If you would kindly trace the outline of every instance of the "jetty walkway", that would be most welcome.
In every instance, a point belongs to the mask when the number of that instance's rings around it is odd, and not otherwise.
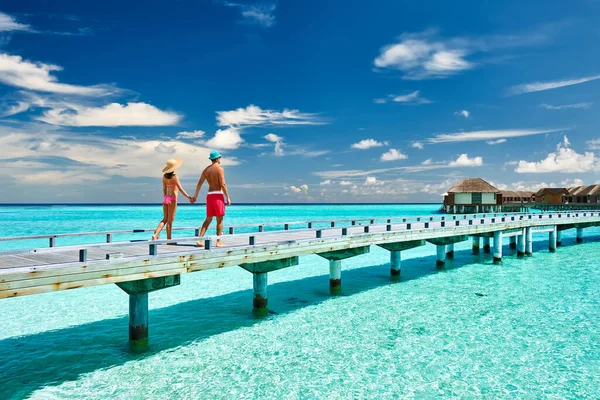
[[[370,246],[375,245],[390,251],[391,277],[400,277],[402,252],[430,243],[436,246],[436,264],[443,268],[446,258],[453,258],[455,243],[472,240],[473,253],[493,251],[493,261],[501,264],[504,239],[508,237],[508,244],[521,256],[532,254],[532,233],[548,232],[550,252],[561,245],[562,231],[576,228],[578,242],[583,241],[584,228],[600,226],[600,212],[588,211],[569,211],[571,212],[419,216],[328,221],[314,221],[244,225],[225,228],[229,235],[220,236],[227,247],[219,248],[213,246],[217,236],[204,236],[205,248],[196,247],[200,228],[177,228],[192,231],[193,235],[166,240],[113,240],[120,235],[131,235],[154,231],[149,229],[0,238],[0,242],[28,240],[47,240],[48,247],[0,251],[0,299],[105,284],[116,284],[129,295],[129,340],[135,346],[144,346],[148,339],[148,293],[178,285],[182,274],[224,267],[239,266],[252,274],[254,291],[253,308],[261,313],[268,309],[267,278],[269,272],[298,265],[300,256],[316,254],[329,261],[329,284],[333,294],[339,292],[341,285],[342,260],[369,252]],[[61,240],[89,236],[102,236],[103,243],[58,246]],[[254,232],[239,233],[235,230],[250,230]]]

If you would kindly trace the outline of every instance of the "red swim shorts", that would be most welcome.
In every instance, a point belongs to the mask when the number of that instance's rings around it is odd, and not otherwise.
[[[208,194],[206,198],[206,217],[217,217],[225,215],[225,206],[224,195],[219,193],[212,194]]]

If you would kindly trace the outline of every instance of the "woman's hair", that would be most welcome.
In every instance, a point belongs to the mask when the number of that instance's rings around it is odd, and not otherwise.
[[[170,173],[165,173],[164,176],[164,178],[169,179],[170,179],[174,176],[174,172],[168,172]]]

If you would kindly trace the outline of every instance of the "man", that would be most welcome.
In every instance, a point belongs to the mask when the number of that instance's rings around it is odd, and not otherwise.
[[[231,202],[225,181],[224,171],[220,164],[221,160],[221,156],[218,151],[214,150],[210,152],[209,158],[212,164],[203,171],[196,188],[195,194],[192,198],[195,203],[204,181],[207,181],[209,186],[206,201],[206,218],[202,226],[199,237],[203,237],[212,221],[213,217],[216,217],[217,225],[217,236],[221,236],[223,229],[223,217],[225,214],[225,195],[227,199],[227,205],[230,206]],[[224,247],[220,239],[218,239],[215,246],[218,247]],[[197,244],[200,247],[204,247],[203,241],[198,241]]]

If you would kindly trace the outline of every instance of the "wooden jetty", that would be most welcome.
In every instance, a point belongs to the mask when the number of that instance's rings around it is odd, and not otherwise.
[[[253,308],[258,312],[265,312],[268,306],[267,285],[269,272],[298,265],[300,255],[317,254],[329,261],[330,287],[333,294],[341,288],[342,260],[369,252],[370,246],[376,245],[390,251],[390,268],[392,277],[399,278],[401,266],[401,252],[430,243],[436,245],[436,264],[443,268],[446,258],[453,258],[454,244],[471,239],[473,252],[478,254],[483,240],[483,253],[491,252],[490,242],[493,237],[493,260],[501,264],[503,239],[507,237],[511,248],[516,248],[518,256],[530,255],[532,251],[532,233],[549,232],[549,251],[555,251],[560,244],[562,230],[577,229],[577,242],[583,241],[583,229],[600,225],[600,212],[572,211],[550,213],[474,214],[469,215],[378,218],[359,220],[294,222],[256,225],[251,233],[235,233],[236,229],[250,229],[248,225],[227,228],[228,234],[221,237],[228,247],[220,248],[212,246],[216,236],[203,237],[205,248],[195,247],[199,228],[179,228],[179,230],[193,230],[194,235],[167,240],[114,241],[117,236],[148,232],[152,230],[140,230],[80,233],[22,237],[0,238],[0,242],[40,239],[47,240],[50,247],[0,251],[0,299],[105,284],[116,284],[128,294],[130,310],[129,333],[130,342],[137,347],[144,347],[148,339],[148,293],[178,285],[182,274],[224,267],[239,266],[252,274],[254,286]],[[95,235],[104,237],[103,243],[57,246],[60,239]],[[178,245],[166,245],[175,240]]]

